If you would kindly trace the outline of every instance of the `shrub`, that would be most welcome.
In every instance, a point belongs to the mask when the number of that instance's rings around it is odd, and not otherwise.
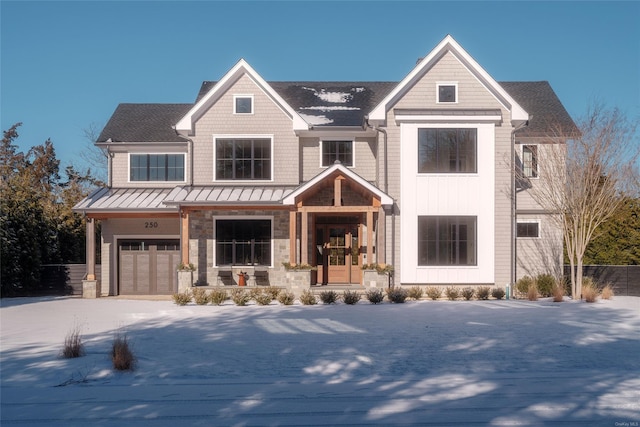
[[[331,304],[335,303],[339,300],[340,296],[339,295],[336,291],[330,290],[325,290],[327,291],[322,291],[320,294],[320,298],[324,305],[325,304]]]
[[[206,290],[202,288],[193,288],[192,293],[193,298],[194,302],[198,305],[207,305],[210,300]]]
[[[265,305],[269,305],[273,300],[271,294],[264,292],[257,295],[254,298],[257,304],[264,306]]]
[[[251,287],[246,291],[248,294],[250,299],[255,300],[260,297],[263,293],[262,289],[257,287]]]
[[[422,298],[424,292],[422,288],[419,286],[414,286],[408,289],[408,298],[410,298],[414,300],[418,300]]]
[[[526,293],[528,301],[537,301],[538,299],[538,288],[536,282],[532,282],[529,286]]]
[[[611,299],[614,295],[614,292],[611,284],[606,284],[603,288],[600,295],[602,299],[606,299],[607,300]]]
[[[407,289],[399,287],[392,287],[387,289],[387,297],[391,302],[396,303],[404,303],[407,297],[408,297],[408,293]]]
[[[188,291],[184,291],[186,292],[173,294],[173,299],[176,305],[182,306],[186,305],[191,302],[192,298],[191,293]]]
[[[65,338],[64,345],[62,352],[62,356],[65,358],[75,358],[79,357],[84,356],[85,352],[84,343],[83,345],[80,333],[80,329],[78,326],[74,326],[74,328],[69,332]]]
[[[456,287],[452,286],[445,288],[445,294],[448,299],[452,301],[456,300],[460,295],[460,290]]]
[[[442,294],[442,289],[438,287],[435,287],[431,286],[426,289],[426,293],[427,297],[434,301],[440,298]]]
[[[556,281],[555,277],[550,274],[539,274],[536,279],[536,283],[538,290],[539,294],[543,297],[548,297],[552,295],[553,286],[555,285]]]
[[[294,303],[295,297],[293,293],[288,291],[280,291],[278,294],[277,298],[278,302],[284,305],[291,305]]]
[[[468,301],[472,299],[475,294],[475,289],[470,287],[465,287],[467,288],[462,289],[461,294],[464,299]]]
[[[518,292],[522,295],[528,295],[529,290],[530,289],[528,288],[534,284],[534,280],[529,276],[525,276],[517,280],[515,287]]]
[[[501,300],[505,295],[505,291],[503,288],[499,287],[496,287],[491,290],[491,295],[495,298],[499,300]]]
[[[343,294],[342,298],[345,304],[351,305],[355,305],[361,299],[362,295],[358,291],[352,290],[354,291],[346,290],[345,290]]]
[[[134,369],[136,359],[130,347],[128,339],[126,335],[116,334],[112,346],[111,356],[114,369],[121,371],[129,371]]]
[[[314,305],[317,303],[317,299],[315,295],[309,290],[304,290],[300,297],[300,302],[304,305]]]
[[[476,291],[479,300],[481,300],[485,301],[489,299],[489,295],[491,294],[491,290],[492,289],[487,286],[480,286]]]
[[[222,305],[228,298],[228,296],[226,290],[219,288],[217,288],[212,290],[209,297],[212,304],[217,305]]]
[[[366,291],[365,295],[369,302],[373,304],[377,304],[383,302],[384,298],[384,293],[382,289],[373,288]]]
[[[598,295],[598,291],[597,286],[595,282],[592,278],[588,277],[584,277],[582,287],[582,295],[587,303],[592,303],[596,301]]]
[[[251,299],[251,295],[243,289],[238,288],[234,288],[231,292],[231,298],[234,303],[238,306],[246,306],[246,305]]]
[[[269,286],[265,288],[262,290],[270,295],[271,295],[272,299],[278,299],[279,294],[282,292],[282,289],[277,287]]]
[[[565,290],[564,284],[559,281],[557,281],[552,290],[553,301],[556,302],[561,302],[564,300]]]

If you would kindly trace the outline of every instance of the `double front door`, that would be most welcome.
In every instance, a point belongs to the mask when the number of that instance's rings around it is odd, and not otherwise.
[[[345,284],[360,283],[361,277],[361,246],[359,236],[360,224],[356,223],[316,224],[315,246],[316,250],[316,264],[318,268],[318,282],[325,284]]]

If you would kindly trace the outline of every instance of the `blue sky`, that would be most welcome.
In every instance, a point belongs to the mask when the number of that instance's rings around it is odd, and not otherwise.
[[[425,55],[449,33],[498,81],[548,80],[573,118],[581,117],[595,98],[637,117],[640,111],[640,2],[586,1],[546,2],[530,1],[491,2],[381,1],[263,1],[259,2],[185,1],[0,1],[0,5],[1,23],[1,94],[0,113],[2,130],[23,121],[18,142],[23,151],[50,138],[63,164],[83,165],[78,152],[87,148],[84,129],[105,124],[118,103],[193,102],[202,80],[217,80],[243,57],[267,80],[323,80],[398,81],[411,71],[417,58]]]

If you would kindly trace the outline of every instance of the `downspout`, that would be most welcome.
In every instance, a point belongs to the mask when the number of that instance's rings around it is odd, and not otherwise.
[[[188,185],[192,187],[194,180],[194,167],[193,163],[194,157],[194,143],[192,139],[183,135],[178,132],[174,125],[173,129],[177,136],[187,140],[189,144],[189,180]]]
[[[112,188],[112,175],[113,169],[112,160],[115,154],[111,152],[109,146],[107,146],[107,150],[108,170],[108,175],[107,186],[108,188]]]
[[[511,237],[512,250],[511,283],[514,287],[517,280],[517,219],[516,215],[517,205],[516,174],[516,150],[515,148],[516,144],[515,133],[519,130],[529,126],[529,120],[514,128],[511,132],[511,192],[511,230],[512,238]]]

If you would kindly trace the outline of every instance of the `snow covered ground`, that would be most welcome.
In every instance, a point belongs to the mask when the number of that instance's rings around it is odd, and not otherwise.
[[[535,301],[427,301],[374,305],[363,301],[356,305],[282,306],[275,302],[268,306],[176,306],[173,302],[108,298],[92,300],[69,298],[2,299],[0,311],[1,331],[1,425],[80,426],[219,426],[358,425],[623,426],[638,426],[640,422],[640,297],[617,297],[596,303]],[[137,369],[130,373],[113,372],[108,355],[115,333],[126,333],[138,359]],[[61,359],[60,355],[65,336],[76,326],[80,328],[88,354],[78,359]]]

